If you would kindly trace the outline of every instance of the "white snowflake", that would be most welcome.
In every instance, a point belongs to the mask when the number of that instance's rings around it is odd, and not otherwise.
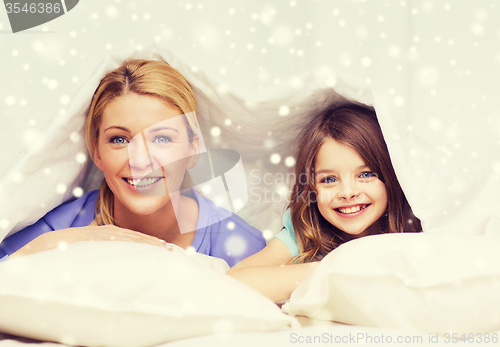
[[[221,129],[219,127],[215,126],[210,129],[210,133],[212,137],[219,137],[221,134]]]
[[[405,101],[403,97],[401,96],[396,96],[394,99],[394,104],[395,106],[400,107],[404,105]]]
[[[6,96],[5,100],[5,104],[8,106],[13,106],[15,104],[16,100],[14,96],[10,95]]]
[[[363,67],[367,67],[371,66],[372,62],[371,58],[366,56],[361,59],[361,64]]]
[[[293,41],[294,36],[292,28],[286,25],[280,25],[275,27],[274,26],[272,33],[273,43],[280,47],[286,47],[290,45]]]
[[[272,231],[268,229],[264,229],[262,233],[264,238],[266,241],[270,241],[273,237],[274,236]]]
[[[65,105],[69,104],[70,100],[70,98],[67,94],[63,94],[62,96],[61,94],[60,100],[61,104]]]
[[[260,20],[264,25],[269,26],[273,24],[275,15],[276,15],[276,9],[272,4],[268,4],[264,6],[263,7],[260,13]]]
[[[279,164],[281,162],[281,158],[280,154],[276,153],[275,153],[271,155],[270,158],[271,163],[277,165],[275,164]]]
[[[86,154],[79,152],[81,153],[78,153],[75,157],[76,162],[80,164],[82,164],[86,162],[87,160],[87,156]]]
[[[56,192],[59,194],[64,194],[66,192],[67,188],[66,184],[62,183],[58,184],[57,184],[56,188]]]
[[[439,81],[439,73],[438,69],[433,66],[427,65],[428,66],[424,66],[418,70],[417,79],[420,84],[421,85],[429,88],[435,86]]]
[[[389,46],[388,53],[390,57],[396,59],[394,58],[399,58],[401,54],[401,50],[399,46],[395,45]]]
[[[225,243],[225,248],[227,253],[233,256],[238,256],[243,255],[247,248],[247,241],[242,237],[238,235],[233,235],[227,239]]]
[[[104,11],[107,16],[111,18],[116,18],[119,16],[119,12],[117,8],[118,7],[116,7],[112,5],[107,5],[109,6],[106,6]]]
[[[284,105],[282,105],[279,109],[279,115],[281,116],[285,116],[289,115],[290,111],[290,108],[288,106]]]
[[[441,130],[442,126],[442,122],[440,119],[436,118],[432,118],[428,120],[428,125],[432,130],[437,131]]]
[[[0,220],[0,228],[5,230],[9,228],[10,225],[10,221],[8,219],[4,218]]]
[[[57,89],[58,85],[58,82],[54,79],[49,79],[47,82],[47,87],[52,90],[53,90]]]
[[[477,36],[483,36],[485,32],[484,26],[479,23],[474,23],[472,24],[471,24],[470,28],[472,32],[473,33]]]
[[[80,187],[75,187],[72,192],[74,196],[78,198],[82,196],[84,192],[82,188]]]
[[[349,53],[343,52],[345,53],[341,53],[339,57],[339,60],[341,64],[347,67],[351,65],[352,63],[351,57]]]
[[[487,20],[488,16],[488,12],[484,9],[478,9],[475,14],[475,17],[477,20],[482,22]]]

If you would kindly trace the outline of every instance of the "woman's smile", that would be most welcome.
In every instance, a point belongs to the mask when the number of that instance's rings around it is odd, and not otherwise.
[[[125,178],[124,176],[123,180],[133,189],[137,191],[146,191],[152,189],[154,185],[155,185],[163,179],[163,177],[145,177],[141,179],[137,179]]]

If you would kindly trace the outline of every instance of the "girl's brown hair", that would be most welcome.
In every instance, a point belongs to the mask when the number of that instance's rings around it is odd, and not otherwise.
[[[132,59],[124,62],[121,66],[105,75],[94,93],[86,122],[85,133],[87,147],[92,158],[99,139],[99,129],[104,111],[108,105],[117,98],[130,92],[140,95],[146,95],[158,98],[181,111],[185,120],[189,141],[192,142],[197,131],[196,121],[196,100],[193,92],[187,80],[176,70],[164,62],[136,59]],[[104,178],[101,184],[98,198],[96,204],[95,219],[91,225],[114,224],[113,212],[114,206],[114,197]],[[186,173],[183,182],[182,188],[190,186],[188,173]]]
[[[331,138],[355,150],[367,165],[386,186],[388,200],[386,213],[379,219],[380,229],[378,233],[414,232],[422,231],[420,221],[414,215],[399,183],[392,165],[389,154],[375,111],[372,107],[350,103],[340,106],[327,108],[313,118],[299,134],[296,153],[295,179],[290,202],[291,217],[296,237],[302,245],[303,251],[291,261],[301,263],[319,260],[344,242],[339,235],[339,230],[325,219],[320,213],[316,202],[317,198],[314,175],[314,164],[316,156],[325,138]]]

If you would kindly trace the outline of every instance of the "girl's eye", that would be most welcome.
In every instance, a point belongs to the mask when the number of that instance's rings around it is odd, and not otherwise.
[[[167,144],[172,142],[172,139],[170,137],[166,136],[158,136],[152,140],[154,141],[152,142],[159,144]]]
[[[111,143],[119,145],[123,145],[128,143],[128,140],[123,137],[119,136],[114,136],[108,141]]]
[[[359,178],[365,178],[363,179],[374,177],[378,176],[376,175],[378,174],[371,172],[361,172],[359,176]]]
[[[337,178],[333,176],[327,176],[320,180],[320,184],[321,183],[331,184],[337,182]]]

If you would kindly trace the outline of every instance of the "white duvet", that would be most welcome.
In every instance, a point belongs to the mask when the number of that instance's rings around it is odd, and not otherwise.
[[[281,214],[286,206],[287,187],[286,176],[288,168],[282,165],[290,154],[289,149],[297,132],[313,111],[330,102],[344,102],[345,98],[375,106],[398,178],[416,216],[421,219],[426,234],[440,234],[434,239],[429,238],[425,248],[412,248],[412,236],[403,235],[402,244],[415,252],[392,252],[399,243],[388,243],[382,238],[370,238],[347,244],[329,256],[313,275],[299,288],[285,309],[292,313],[299,313],[356,324],[443,332],[452,329],[482,331],[498,330],[498,324],[484,321],[467,321],[458,327],[452,322],[443,323],[445,317],[464,312],[482,299],[497,300],[493,290],[496,279],[489,277],[478,286],[458,286],[455,277],[446,277],[467,267],[466,275],[458,281],[485,277],[485,268],[474,263],[476,255],[481,255],[487,267],[496,262],[494,247],[498,242],[496,235],[500,235],[500,202],[495,196],[500,190],[500,176],[481,160],[470,165],[463,156],[443,156],[442,152],[421,140],[421,136],[389,107],[382,96],[363,85],[349,83],[340,76],[316,72],[305,74],[292,86],[277,87],[254,94],[244,94],[229,90],[198,68],[194,73],[188,58],[177,56],[163,47],[151,45],[138,52],[126,51],[107,56],[73,99],[66,115],[56,116],[44,132],[44,141],[36,150],[28,149],[0,176],[1,196],[0,220],[8,220],[10,228],[1,230],[0,240],[34,222],[47,212],[72,196],[75,187],[94,188],[101,177],[92,171],[89,159],[80,160],[86,151],[83,139],[83,124],[93,91],[105,73],[115,68],[126,58],[137,57],[164,60],[179,70],[192,85],[198,100],[200,124],[207,148],[229,148],[240,152],[251,197],[245,207],[238,213],[254,226],[264,231],[268,239],[280,229]],[[399,315],[411,305],[417,306],[419,301],[404,300],[410,292],[416,298],[420,295],[411,288],[416,283],[425,283],[430,278],[440,278],[450,294],[447,305],[430,307],[438,315],[410,319]],[[337,282],[337,272],[355,272],[359,281]],[[475,236],[474,241],[449,241],[444,234],[489,236]],[[379,284],[384,295],[363,295],[363,288],[374,288]],[[412,261],[428,270],[412,273]],[[364,303],[358,319],[351,318],[360,303]],[[370,314],[370,307],[386,310],[385,314]],[[273,193],[275,198],[263,199],[264,188]],[[488,302],[480,307],[490,312],[495,306]],[[471,287],[485,289],[491,296],[480,294]],[[397,271],[400,264],[409,264],[404,273]],[[215,126],[220,130],[220,136],[212,136],[212,132]],[[446,263],[456,272],[443,272]],[[327,306],[336,308],[330,312],[324,311]],[[427,299],[432,300],[437,292],[432,292]],[[455,251],[450,245],[456,245],[462,252]],[[355,262],[337,260],[354,258]],[[494,268],[489,276],[497,276]],[[419,320],[423,325],[416,324],[412,319]],[[471,145],[464,139],[462,146]],[[387,253],[376,253],[387,248]],[[491,138],[492,147],[496,140]]]

